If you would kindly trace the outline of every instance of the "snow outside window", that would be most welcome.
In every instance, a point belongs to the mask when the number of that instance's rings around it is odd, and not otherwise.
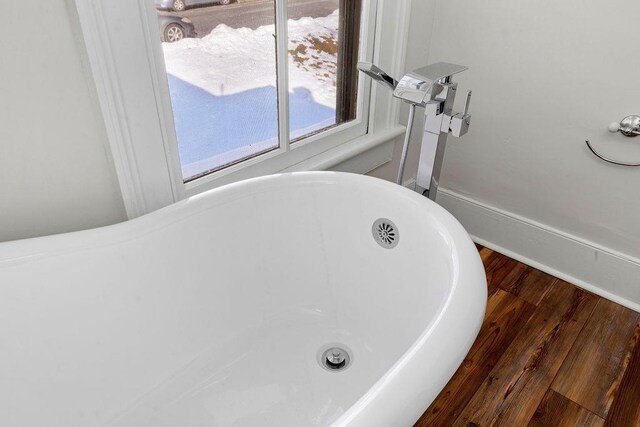
[[[356,115],[358,36],[360,29],[360,1],[340,0],[220,0],[155,0],[183,179],[187,182],[251,158],[277,150],[286,150],[308,137],[354,119]],[[286,31],[277,28],[277,7],[286,7]],[[287,57],[286,69],[276,60]]]

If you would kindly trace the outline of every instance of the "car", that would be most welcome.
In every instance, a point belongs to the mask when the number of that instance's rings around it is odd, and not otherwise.
[[[197,36],[194,25],[191,20],[185,17],[170,15],[158,15],[158,22],[162,41],[170,43],[178,41],[188,37],[195,37]]]
[[[163,9],[177,11],[182,11],[191,6],[207,4],[216,4],[214,3],[225,5],[229,4],[233,0],[155,0],[155,5],[157,9]]]

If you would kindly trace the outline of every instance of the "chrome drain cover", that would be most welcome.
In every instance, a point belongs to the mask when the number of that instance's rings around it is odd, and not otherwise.
[[[340,371],[346,369],[350,365],[351,359],[350,353],[345,349],[341,347],[332,345],[332,346],[323,351],[321,350],[320,360],[319,361],[322,367],[330,371]]]

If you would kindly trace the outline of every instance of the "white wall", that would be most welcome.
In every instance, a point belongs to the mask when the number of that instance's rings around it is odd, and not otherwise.
[[[589,139],[601,150],[613,157],[640,162],[640,138],[630,139],[607,133],[607,125],[629,114],[640,114],[640,51],[638,25],[640,2],[633,0],[594,0],[586,2],[577,0],[499,0],[487,1],[437,0],[433,30],[428,48],[416,46],[406,54],[422,58],[428,49],[428,62],[446,61],[467,65],[471,70],[459,75],[459,93],[473,88],[471,132],[461,140],[449,138],[441,184],[455,196],[465,198],[469,209],[476,204],[589,247],[583,265],[597,263],[599,251],[636,264],[640,258],[640,168],[615,167],[602,162],[588,152],[583,140]],[[500,240],[516,252],[529,250],[517,242],[528,237],[523,235],[497,236],[478,223],[474,232],[489,240]],[[614,287],[608,290],[640,303],[640,277],[620,278],[633,285],[627,290]],[[606,278],[584,277],[583,281],[607,290]],[[411,36],[423,40],[425,27],[415,24],[411,29]],[[577,270],[560,272],[575,277],[580,274],[578,264],[557,269]],[[428,11],[421,1],[413,1],[416,14]],[[545,245],[532,239],[528,247]],[[468,216],[470,224],[475,221],[472,214]],[[459,110],[464,99],[459,99],[457,105]]]
[[[45,2],[16,1],[4,3],[0,21],[4,36],[1,50],[0,75],[0,241],[10,240],[82,229],[118,222],[125,219],[124,209],[107,145],[106,135],[84,52],[72,2],[63,0],[49,0]]]

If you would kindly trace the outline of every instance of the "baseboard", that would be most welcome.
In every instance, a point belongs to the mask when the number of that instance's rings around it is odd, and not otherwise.
[[[636,311],[640,311],[640,261],[544,225],[472,199],[445,188],[440,188],[437,197],[438,203],[454,215],[463,225],[476,242],[519,261],[557,277]]]

